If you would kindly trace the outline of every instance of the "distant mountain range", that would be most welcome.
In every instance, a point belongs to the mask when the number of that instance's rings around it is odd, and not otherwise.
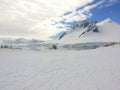
[[[5,38],[1,38],[0,41],[1,46],[3,44],[4,45],[5,44],[9,45],[14,44],[27,44],[40,43],[45,41],[34,39],[30,39],[32,40],[21,38],[15,39]]]

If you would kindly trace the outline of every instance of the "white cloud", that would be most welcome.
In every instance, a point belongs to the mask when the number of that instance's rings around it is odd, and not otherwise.
[[[62,17],[67,20],[65,21],[67,22],[72,22],[73,20],[76,21],[81,21],[86,19],[92,16],[92,13],[90,13],[90,9],[91,10],[96,7],[104,3],[104,0],[100,1],[94,4],[88,5],[84,7],[77,11],[74,11],[70,14]]]
[[[66,0],[0,0],[0,34],[1,36],[20,37],[32,38],[47,39],[52,35],[57,33],[61,31],[58,27],[64,27],[64,26],[60,24],[56,25],[55,26],[53,21],[59,22],[63,19],[59,17],[61,16],[66,12],[70,11],[74,11],[76,8],[81,7],[87,5],[87,4],[92,2],[94,0],[72,0],[74,1]]]
[[[36,38],[45,40],[49,39],[50,36],[55,34],[61,31],[66,29],[67,28],[63,28],[61,29],[57,27],[65,27],[65,24],[63,24],[59,23],[59,22],[64,20],[65,18],[67,22],[82,20],[83,20],[91,16],[93,14],[89,13],[91,9],[99,5],[98,4],[98,3],[94,5],[87,5],[90,4],[95,0],[71,0],[73,1],[67,0],[0,0],[0,36],[4,36],[9,37],[7,36],[14,37],[19,37],[32,38]],[[71,11],[72,13],[68,15],[64,16],[64,13],[68,12]],[[83,7],[80,11],[76,11],[77,7],[78,9],[79,7]]]
[[[105,3],[102,4],[99,8],[109,7],[117,3],[120,3],[120,1],[118,0],[103,0]]]
[[[112,6],[114,4],[120,2],[119,0],[109,0],[107,4],[104,6],[107,7]]]

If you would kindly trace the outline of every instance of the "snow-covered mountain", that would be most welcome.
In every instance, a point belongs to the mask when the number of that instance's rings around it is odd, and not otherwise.
[[[52,50],[52,49],[69,50],[78,50],[95,49],[101,47],[108,46],[117,45],[115,44],[120,44],[120,25],[108,18],[108,19],[105,20],[101,22],[94,21],[90,22],[86,21],[79,22],[74,26],[73,27],[71,30],[65,32],[60,36],[59,40],[55,40],[47,42],[44,43],[40,45],[32,46],[32,48],[36,49],[34,50],[48,49]]]
[[[11,45],[12,44],[26,44],[39,43],[43,42],[45,41],[33,39],[32,40],[21,38],[16,39],[6,38],[1,38],[0,41],[1,46],[3,44]]]
[[[65,32],[62,34],[57,42],[60,43],[68,44],[81,43],[96,42],[120,42],[120,25],[108,18],[109,19],[107,19],[103,21],[98,23],[97,21],[93,21],[91,22],[85,21],[79,22],[74,26],[73,27],[70,31]]]
[[[4,43],[4,42],[0,40],[0,45],[3,45]]]
[[[3,44],[10,46],[9,45],[13,46],[15,48],[25,48],[35,50],[54,50],[58,49],[63,50],[78,50],[95,49],[101,47],[114,45],[116,44],[120,44],[120,25],[108,18],[108,19],[105,20],[101,22],[94,21],[90,22],[86,21],[79,22],[70,30],[65,32],[60,36],[59,40],[56,40],[44,42],[40,40],[34,40],[36,39],[28,40],[23,38],[15,39],[0,39],[0,43]]]

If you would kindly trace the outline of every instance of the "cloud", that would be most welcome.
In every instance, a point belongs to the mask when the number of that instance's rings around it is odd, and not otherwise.
[[[96,7],[97,7],[104,3],[104,1],[103,0],[96,3],[88,5],[85,6],[80,9],[73,11],[71,11],[73,12],[67,15],[65,15],[61,18],[65,19],[66,23],[67,22],[80,21],[85,20],[93,15],[92,14],[90,11]]]
[[[99,8],[109,7],[117,3],[120,3],[120,1],[118,0],[103,0],[104,2]]]
[[[66,27],[58,22],[62,21],[62,18],[59,16],[61,16],[65,13],[69,11],[74,11],[76,8],[84,6],[88,4],[89,3],[93,2],[93,0],[76,0],[72,1],[66,0],[0,0],[0,34],[1,36],[20,37],[33,38],[46,39],[44,40],[49,39],[50,36],[57,33],[61,31],[58,27]],[[60,24],[55,24],[55,22],[59,23]]]
[[[0,0],[0,37],[20,37],[31,38],[35,38],[39,39],[48,40],[51,36],[56,34],[67,29],[67,24],[60,23],[63,21],[67,22],[71,22],[75,21],[84,20],[92,16],[92,13],[90,13],[90,10],[100,5],[103,0],[97,3],[93,4],[93,2],[96,0],[71,0],[73,1],[67,0]],[[114,1],[113,0],[109,0],[110,3]],[[81,9],[77,11],[78,8],[82,8]],[[71,13],[68,13],[69,12]]]
[[[112,6],[114,4],[120,2],[119,0],[109,0],[107,4],[104,6],[107,7]]]

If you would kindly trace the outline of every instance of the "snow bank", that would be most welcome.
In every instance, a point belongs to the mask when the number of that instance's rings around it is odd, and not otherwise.
[[[96,49],[92,50],[82,51],[42,51],[15,51],[17,50],[13,51],[8,50],[4,51],[0,51],[0,90],[120,90],[120,62],[120,46],[116,46],[118,47],[109,47]]]

